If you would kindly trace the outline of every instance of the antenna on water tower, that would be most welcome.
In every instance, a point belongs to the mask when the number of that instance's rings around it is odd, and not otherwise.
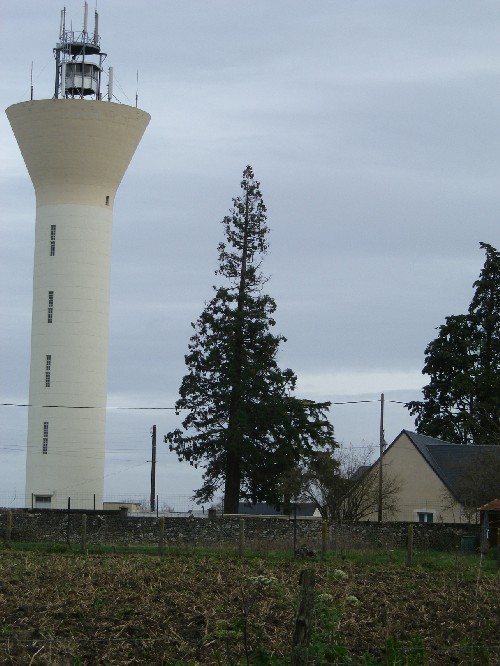
[[[103,69],[103,63],[108,54],[101,52],[98,30],[98,14],[95,10],[94,32],[91,36],[88,32],[88,3],[85,1],[84,8],[83,31],[66,30],[66,9],[61,10],[60,30],[59,41],[54,49],[56,64],[55,87],[54,98],[85,98],[89,97],[97,100],[101,100],[101,77]]]
[[[113,67],[109,67],[108,82],[108,101],[111,102],[113,98]]]

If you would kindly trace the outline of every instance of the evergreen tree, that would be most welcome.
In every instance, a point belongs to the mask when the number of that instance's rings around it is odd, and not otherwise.
[[[467,314],[450,316],[440,328],[438,337],[427,346],[425,364],[422,372],[430,376],[430,382],[423,389],[424,401],[414,401],[407,404],[412,415],[416,416],[417,431],[423,434],[462,444],[500,444],[500,253],[490,245],[481,242],[480,247],[486,251],[486,260],[478,279],[474,284],[475,292]]]
[[[297,379],[291,369],[280,370],[277,360],[279,346],[286,338],[271,332],[276,303],[262,291],[267,279],[261,271],[261,263],[268,250],[266,210],[257,181],[249,165],[243,173],[242,194],[233,200],[233,208],[223,220],[225,242],[219,244],[219,266],[216,272],[222,279],[223,285],[214,288],[215,294],[196,322],[185,359],[188,370],[182,381],[176,408],[188,411],[181,428],[169,433],[164,437],[171,451],[175,451],[179,459],[204,468],[203,484],[194,496],[200,501],[209,501],[223,484],[225,512],[237,513],[240,498],[279,503],[279,483],[284,474],[316,449],[334,443],[333,428],[325,416],[330,404],[297,399],[292,395]]]

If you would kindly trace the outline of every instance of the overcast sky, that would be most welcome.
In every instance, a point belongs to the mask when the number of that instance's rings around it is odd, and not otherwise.
[[[110,336],[106,494],[120,497],[149,494],[150,426],[158,426],[158,492],[165,496],[188,496],[197,486],[200,475],[166,451],[162,435],[181,423],[172,410],[144,411],[115,409],[119,407],[173,407],[183,374],[190,328],[211,296],[223,219],[238,191],[243,167],[252,164],[268,209],[270,251],[263,268],[271,277],[267,288],[278,304],[276,330],[288,338],[279,360],[298,374],[298,395],[321,400],[375,402],[332,406],[331,415],[338,441],[358,447],[378,442],[380,392],[386,394],[386,441],[415,425],[401,403],[420,396],[425,348],[446,316],[466,312],[484,257],[479,241],[499,247],[500,171],[500,3],[495,0],[299,0],[141,0],[99,0],[101,44],[115,73],[115,95],[121,103],[135,105],[137,70],[139,107],[151,113],[151,122],[119,190],[114,209]],[[5,115],[0,116],[0,205],[4,234],[1,249],[1,402],[26,404],[28,397],[35,200],[32,185]],[[58,39],[61,1],[9,0],[2,5],[1,101],[4,107],[29,99],[32,60],[35,99],[51,98],[55,68],[52,50]],[[27,412],[24,407],[0,407],[0,498],[23,493]],[[66,0],[67,22],[80,31],[83,21],[83,1]],[[95,6],[90,0],[91,27]]]

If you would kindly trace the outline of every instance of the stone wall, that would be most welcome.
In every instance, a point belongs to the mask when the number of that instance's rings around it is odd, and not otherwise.
[[[298,548],[303,545],[316,550],[322,546],[322,525],[319,519],[297,519],[296,523],[287,517],[232,517],[218,517],[212,520],[199,518],[164,518],[164,538],[166,546],[184,545],[238,547],[240,533],[240,521],[244,522],[245,544],[248,549],[293,549],[294,539]],[[152,545],[158,543],[160,532],[158,519],[154,517],[138,517],[126,516],[114,511],[97,513],[87,512],[87,544],[127,545]],[[83,512],[73,512],[69,515],[63,511],[42,511],[12,510],[12,541],[31,542],[76,543],[80,541]],[[351,525],[334,525],[329,527],[327,534],[328,548],[338,551],[381,548],[386,549],[405,548],[407,539],[408,523],[360,523]],[[478,526],[435,524],[414,524],[414,547],[424,549],[431,548],[448,550],[459,547],[463,534],[479,534]],[[0,510],[0,535],[5,538],[7,531],[7,510]]]

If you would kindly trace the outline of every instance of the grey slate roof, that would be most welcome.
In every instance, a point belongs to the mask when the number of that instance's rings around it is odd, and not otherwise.
[[[401,434],[406,434],[437,475],[455,496],[459,495],[458,486],[460,479],[460,471],[465,465],[476,466],[483,460],[485,455],[491,456],[491,452],[500,457],[500,447],[492,445],[471,445],[455,444],[409,431],[403,430]]]

